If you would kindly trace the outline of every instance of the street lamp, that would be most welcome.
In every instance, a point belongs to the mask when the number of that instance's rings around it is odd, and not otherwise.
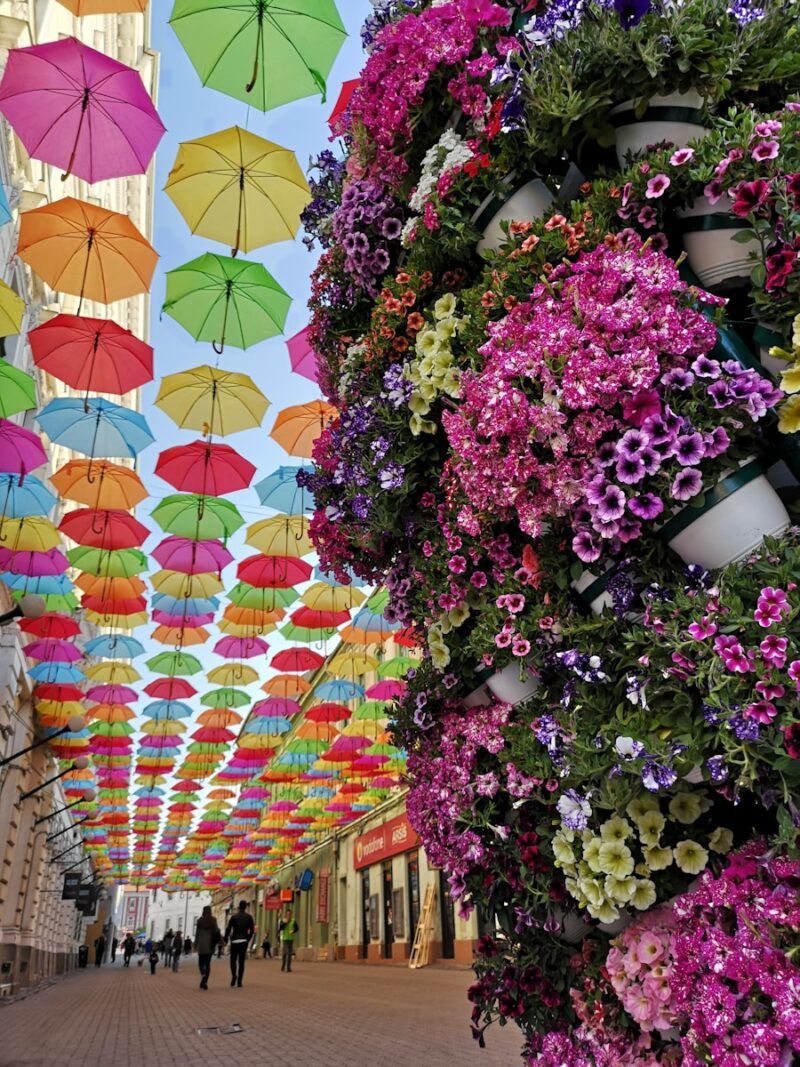
[[[83,823],[89,820],[92,817],[88,814],[74,823],[53,834],[48,835],[45,839],[47,843],[57,838],[70,831],[75,829]]]
[[[87,802],[92,802],[95,798],[95,791],[92,789],[86,789],[78,799],[65,806],[39,818],[32,824],[36,826],[43,822],[48,821],[58,815],[69,810],[77,805]]]
[[[18,804],[39,792],[47,786],[60,779],[69,773],[74,770],[85,770],[89,765],[89,759],[85,756],[79,756],[73,761],[71,765],[58,774],[43,782],[35,788],[21,794],[18,800]]]
[[[19,618],[28,618],[33,619],[38,618],[46,612],[46,602],[42,596],[35,594],[25,594],[20,599],[12,610],[0,615],[0,627],[14,621]]]
[[[52,734],[37,741],[32,744],[1,760],[0,761],[0,767],[4,766],[17,758],[63,734],[70,732],[77,733],[85,728],[86,721],[82,715],[74,715],[68,720],[65,726],[56,731]]]

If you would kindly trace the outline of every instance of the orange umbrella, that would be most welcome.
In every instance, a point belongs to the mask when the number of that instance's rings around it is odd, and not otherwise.
[[[107,703],[105,704],[99,704],[85,711],[86,718],[93,721],[101,721],[109,723],[122,722],[126,722],[137,717],[137,712],[126,705],[122,704]]]
[[[262,685],[262,691],[271,696],[290,698],[307,693],[311,688],[311,684],[299,675],[287,674],[279,674],[274,676]]]
[[[21,214],[17,253],[51,288],[106,304],[149,291],[158,255],[127,216],[72,198],[68,197]]]
[[[338,411],[334,406],[321,400],[315,400],[305,404],[292,406],[284,409],[279,413],[269,435],[290,455],[305,458],[311,458],[313,446],[316,439],[331,421],[338,416]]]
[[[118,577],[96,576],[83,572],[75,579],[75,583],[86,595],[97,596],[109,601],[113,601],[137,598],[146,592],[147,588],[142,580],[135,576],[130,578]]]
[[[70,460],[51,476],[50,481],[62,497],[87,505],[97,510],[116,509],[130,510],[146,498],[148,494],[138,474],[129,468],[106,460]]]
[[[209,631],[202,627],[193,628],[189,627],[178,628],[159,625],[152,633],[152,639],[160,643],[184,648],[205,643],[210,637]]]
[[[147,0],[58,0],[75,16],[80,17],[92,15],[134,13],[143,13],[147,6]]]
[[[208,709],[198,716],[196,721],[202,725],[212,727],[224,728],[232,724],[241,722],[241,715],[229,709]]]
[[[247,626],[258,626],[262,624],[279,622],[285,615],[285,609],[277,608],[272,611],[262,611],[255,609],[237,607],[230,603],[224,610],[223,616],[235,624]]]

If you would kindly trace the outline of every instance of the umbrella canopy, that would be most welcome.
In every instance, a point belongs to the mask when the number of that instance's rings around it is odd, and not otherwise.
[[[192,232],[232,246],[232,255],[279,241],[294,239],[299,228],[300,215],[310,198],[308,185],[294,153],[237,126],[182,144],[164,188],[187,222]]]
[[[271,659],[271,666],[280,671],[289,671],[304,672],[317,669],[325,663],[325,658],[309,649],[301,648],[289,648],[279,652]]]
[[[301,696],[310,691],[311,687],[310,683],[298,675],[290,674],[276,674],[262,685],[262,691],[271,696],[285,698]]]
[[[144,647],[139,641],[132,637],[120,634],[102,635],[87,642],[84,647],[88,654],[98,658],[113,659],[119,658],[123,659],[132,658],[144,653]]]
[[[246,543],[255,548],[266,556],[299,557],[314,551],[314,547],[307,532],[307,522],[303,516],[276,516],[251,524],[247,530]]]
[[[314,691],[316,696],[325,700],[342,701],[349,701],[362,698],[364,694],[364,688],[355,682],[345,679],[332,679],[317,686]]]
[[[161,381],[155,403],[181,428],[193,429],[212,436],[226,436],[231,433],[260,426],[270,402],[248,375],[204,365],[166,376]]]
[[[0,416],[7,418],[20,412],[29,410],[38,406],[35,381],[31,376],[0,358]]]
[[[53,165],[90,183],[144,173],[165,130],[137,71],[71,37],[28,47],[10,49],[0,88],[0,108],[31,157]]]
[[[27,333],[35,364],[42,370],[75,389],[87,393],[91,391],[121,395],[153,379],[153,348],[113,321],[60,314]]]
[[[292,371],[316,384],[318,379],[318,371],[317,356],[309,341],[309,327],[305,327],[302,331],[290,338],[287,344]]]
[[[159,678],[147,684],[143,689],[148,695],[168,701],[186,699],[196,694],[197,690],[183,678]]]
[[[216,573],[208,573],[188,574],[166,570],[161,570],[150,576],[151,583],[155,589],[171,598],[185,599],[190,598],[212,598],[223,590],[223,584]]]
[[[253,700],[244,691],[229,687],[223,687],[206,693],[200,697],[200,703],[208,707],[216,709],[231,709],[248,706]]]
[[[55,548],[62,543],[56,529],[49,519],[39,516],[30,516],[18,519],[6,519],[3,525],[3,540],[7,546],[6,551],[17,552],[43,553]]]
[[[351,99],[355,90],[360,83],[360,78],[344,81],[341,88],[335,104],[327,120],[329,126],[335,133],[335,124],[337,119],[347,111]]]
[[[257,671],[248,665],[241,664],[223,664],[213,668],[206,676],[210,683],[222,686],[247,685],[257,681],[259,676]]]
[[[261,589],[289,589],[297,584],[307,580],[311,573],[311,566],[303,561],[287,554],[281,555],[259,555],[245,558],[237,567],[237,576],[241,581],[235,590],[244,584]],[[240,606],[260,608],[264,610],[274,610],[275,606],[285,607],[294,599],[283,602],[275,597],[262,599],[261,603],[250,602],[245,604],[243,600],[232,597],[233,602]]]
[[[75,579],[75,585],[88,595],[94,597],[99,597],[110,602],[118,602],[140,597],[147,591],[145,584],[140,578],[136,577],[127,578],[123,577],[115,578],[91,575],[87,573],[82,573]]]
[[[299,466],[281,466],[254,486],[261,504],[289,515],[298,515],[305,512],[312,513],[314,509],[313,496],[298,484],[297,475],[301,470],[305,476],[313,473],[313,468],[306,468]]]
[[[214,0],[175,0],[170,22],[203,83],[265,111],[307,96],[326,93],[325,81],[346,35],[343,25],[333,0]]]
[[[152,557],[166,570],[177,571],[186,574],[210,573],[215,571],[219,573],[234,559],[231,554],[218,540],[198,541],[173,536],[165,539],[153,550]]]
[[[257,637],[246,638],[232,637],[228,636],[221,639],[214,646],[213,651],[218,655],[228,658],[244,659],[253,658],[257,656],[266,655],[269,647],[266,642]]]
[[[2,473],[0,477],[0,530],[6,518],[19,518],[36,515],[46,515],[55,505],[58,499],[41,481],[32,475],[28,475],[21,483],[17,473]]]
[[[147,6],[147,0],[59,0],[75,17],[103,14],[143,13]]]
[[[138,412],[100,397],[90,397],[86,399],[62,397],[51,400],[38,414],[37,421],[51,441],[90,457],[119,458],[133,458],[155,441],[145,418]]]
[[[19,628],[25,633],[33,634],[38,637],[51,637],[61,639],[77,636],[80,632],[80,624],[71,617],[56,613],[45,613],[37,618],[31,619],[23,618],[17,621]],[[64,699],[81,699],[82,693],[78,689],[79,697],[63,698]]]
[[[127,216],[70,197],[21,213],[17,253],[53,289],[107,304],[149,291],[158,255]]]
[[[292,299],[261,264],[210,253],[205,254],[167,273],[166,299],[162,309],[179,323],[197,340],[211,342],[216,352],[221,353],[225,343],[243,349],[282,332]]]
[[[193,540],[226,539],[243,525],[244,520],[234,505],[223,499],[198,495],[172,495],[163,499],[152,512],[152,516],[162,529],[177,536]]]
[[[350,617],[349,611],[345,609],[341,611],[329,610],[317,610],[304,606],[291,613],[290,620],[293,625],[301,628],[322,629],[334,628],[348,621]]]
[[[95,575],[115,577],[130,577],[148,569],[148,557],[138,549],[132,548],[114,551],[80,545],[67,551],[67,558],[74,567]]]
[[[38,435],[5,419],[0,418],[0,472],[19,475],[18,483],[23,484],[25,474],[47,463],[47,456]]]
[[[62,467],[49,479],[62,497],[95,508],[132,509],[149,495],[138,474],[129,468],[106,461],[72,460]]]
[[[326,611],[337,611],[348,610],[361,604],[365,598],[364,594],[352,586],[338,585],[330,585],[320,582],[316,582],[306,589],[300,598],[305,605],[312,609]]]
[[[280,411],[269,435],[290,455],[311,458],[314,442],[330,422],[338,416],[337,408],[321,400],[315,400],[305,404],[292,406]]]
[[[130,548],[141,545],[149,535],[149,530],[126,511],[114,510],[97,510],[86,508],[67,513],[59,525],[59,531],[80,545],[112,550]]]
[[[180,651],[160,653],[145,662],[151,672],[173,676],[181,676],[192,675],[202,671],[202,664],[195,656]]]
[[[203,440],[167,449],[161,453],[155,468],[155,473],[179,491],[218,496],[248,488],[257,468],[229,446]]]
[[[6,336],[19,333],[22,325],[22,320],[25,310],[25,302],[11,287],[4,282],[0,281],[0,336]]]

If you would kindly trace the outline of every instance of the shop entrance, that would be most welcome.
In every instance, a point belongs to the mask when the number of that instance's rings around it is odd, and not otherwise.
[[[362,874],[361,884],[362,892],[362,932],[361,955],[361,959],[367,959],[370,940],[370,886],[369,871],[365,870]]]
[[[442,959],[453,959],[455,955],[455,913],[454,904],[450,895],[444,871],[439,870],[439,888],[442,943]]]
[[[392,959],[392,947],[394,940],[394,930],[392,904],[393,883],[391,863],[385,863],[382,867],[384,937],[383,942],[383,958]]]
[[[409,936],[412,943],[418,923],[420,914],[420,895],[419,862],[418,853],[414,852],[409,855],[407,868],[408,876],[407,880],[408,884],[409,902],[408,910],[409,916]]]

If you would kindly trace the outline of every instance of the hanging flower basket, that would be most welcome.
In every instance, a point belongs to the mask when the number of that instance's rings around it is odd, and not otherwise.
[[[736,240],[737,234],[749,229],[747,221],[736,217],[726,210],[724,204],[711,204],[707,197],[702,196],[695,199],[690,207],[676,212],[689,265],[704,287],[711,289],[728,289],[737,287],[747,282],[750,276],[753,264],[747,250],[749,246]]]
[[[781,372],[785,370],[790,365],[786,360],[770,355],[769,352],[772,347],[784,347],[785,343],[784,338],[767,325],[759,323],[755,328],[753,334],[753,342],[758,346],[759,360],[763,368],[767,370],[776,380],[780,379]]]
[[[722,479],[704,495],[703,503],[700,507],[686,506],[679,511],[660,529],[660,537],[687,563],[697,564],[709,570],[718,569],[741,558],[761,544],[765,536],[777,536],[789,526],[789,516],[783,504],[766,477],[760,462],[750,461]]]
[[[489,678],[485,684],[496,699],[514,706],[529,698],[535,694],[540,684],[539,676],[533,675],[527,667],[519,662],[513,662]],[[521,680],[521,671],[523,675]]]
[[[477,245],[477,251],[480,255],[486,250],[496,251],[507,238],[501,226],[503,222],[532,220],[544,214],[553,202],[553,195],[541,179],[533,179],[520,186],[515,185],[516,175],[512,173],[505,180],[505,190],[499,193],[493,193],[484,200],[472,217],[472,224],[484,234]]]
[[[581,600],[595,614],[600,615],[606,607],[613,607],[613,600],[608,590],[608,583],[613,573],[613,565],[609,566],[601,575],[589,570],[584,570],[580,577],[571,582],[571,587],[578,595]]]
[[[637,117],[634,99],[628,100],[612,109],[610,119],[616,130],[616,150],[620,166],[624,168],[628,155],[637,156],[644,154],[648,147],[665,141],[682,148],[692,140],[705,136],[707,130],[702,106],[704,101],[696,91],[651,97],[643,114]]]

